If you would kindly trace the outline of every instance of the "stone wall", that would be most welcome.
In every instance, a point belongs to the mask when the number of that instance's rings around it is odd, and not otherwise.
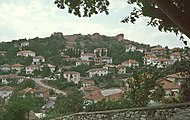
[[[167,105],[150,107],[134,108],[127,109],[113,110],[107,111],[89,112],[83,112],[61,117],[53,119],[51,120],[166,120],[177,113],[178,112],[189,107],[190,107],[190,103],[182,103],[180,104],[171,104]]]

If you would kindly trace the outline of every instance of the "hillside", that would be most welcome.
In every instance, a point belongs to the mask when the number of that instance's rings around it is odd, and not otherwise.
[[[71,57],[79,57],[80,52],[86,52],[84,53],[92,52],[96,48],[107,48],[108,50],[108,56],[113,57],[114,61],[115,64],[119,63],[118,58],[122,57],[125,53],[126,45],[131,44],[135,45],[138,48],[144,48],[148,49],[151,47],[148,45],[142,44],[132,41],[125,39],[124,38],[123,34],[119,34],[119,35],[113,37],[102,35],[98,34],[100,33],[95,33],[91,35],[83,35],[79,34],[67,35],[62,35],[62,33],[57,32],[59,33],[53,33],[50,37],[42,38],[37,37],[32,39],[24,39],[14,40],[10,42],[4,42],[0,43],[0,51],[5,51],[7,52],[6,56],[6,59],[2,59],[0,60],[0,64],[4,64],[5,62],[6,61],[7,64],[11,64],[19,62],[17,61],[16,57],[16,53],[21,50],[30,50],[36,52],[37,55],[41,55],[45,57],[46,58],[48,62],[53,63],[56,65],[64,64],[60,62],[63,59],[60,53],[64,51],[64,50],[68,50],[65,54],[70,56]],[[21,44],[26,42],[30,42],[28,46],[21,46]],[[10,58],[8,62],[7,58]]]

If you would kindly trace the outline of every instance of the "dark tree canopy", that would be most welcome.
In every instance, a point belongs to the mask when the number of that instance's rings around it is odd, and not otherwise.
[[[127,0],[129,1],[125,1],[129,4],[134,4],[132,5],[137,6],[139,7],[134,7],[133,10],[130,15],[123,19],[121,22],[125,23],[130,22],[135,23],[136,19],[137,19],[141,16],[149,17],[150,19],[147,25],[150,25],[156,27],[161,31],[169,32],[173,32],[177,35],[179,34],[185,34],[189,39],[190,37],[190,21],[189,23],[190,17],[190,9],[189,4],[190,6],[190,0]],[[86,17],[90,17],[94,14],[105,12],[107,15],[108,13],[109,0],[55,0],[55,3],[59,9],[64,9],[66,5],[68,8],[68,12],[77,16],[82,17],[80,16]],[[181,35],[181,40],[185,43],[183,44],[187,44],[187,41],[184,41],[183,36]]]

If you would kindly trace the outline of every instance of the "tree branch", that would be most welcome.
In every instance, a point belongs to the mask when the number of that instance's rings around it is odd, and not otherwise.
[[[182,13],[182,11],[181,11],[169,0],[151,0],[152,2],[156,4],[161,11],[172,21],[176,24],[176,27],[177,25],[179,29],[189,38],[190,38],[190,23],[188,19],[185,18],[189,18],[187,16]]]

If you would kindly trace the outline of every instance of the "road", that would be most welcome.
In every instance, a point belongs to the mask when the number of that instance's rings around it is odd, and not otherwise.
[[[42,80],[39,79],[33,79],[37,84],[48,89],[52,89],[55,93],[60,94],[66,95],[66,93],[60,90],[47,85],[40,81]]]

